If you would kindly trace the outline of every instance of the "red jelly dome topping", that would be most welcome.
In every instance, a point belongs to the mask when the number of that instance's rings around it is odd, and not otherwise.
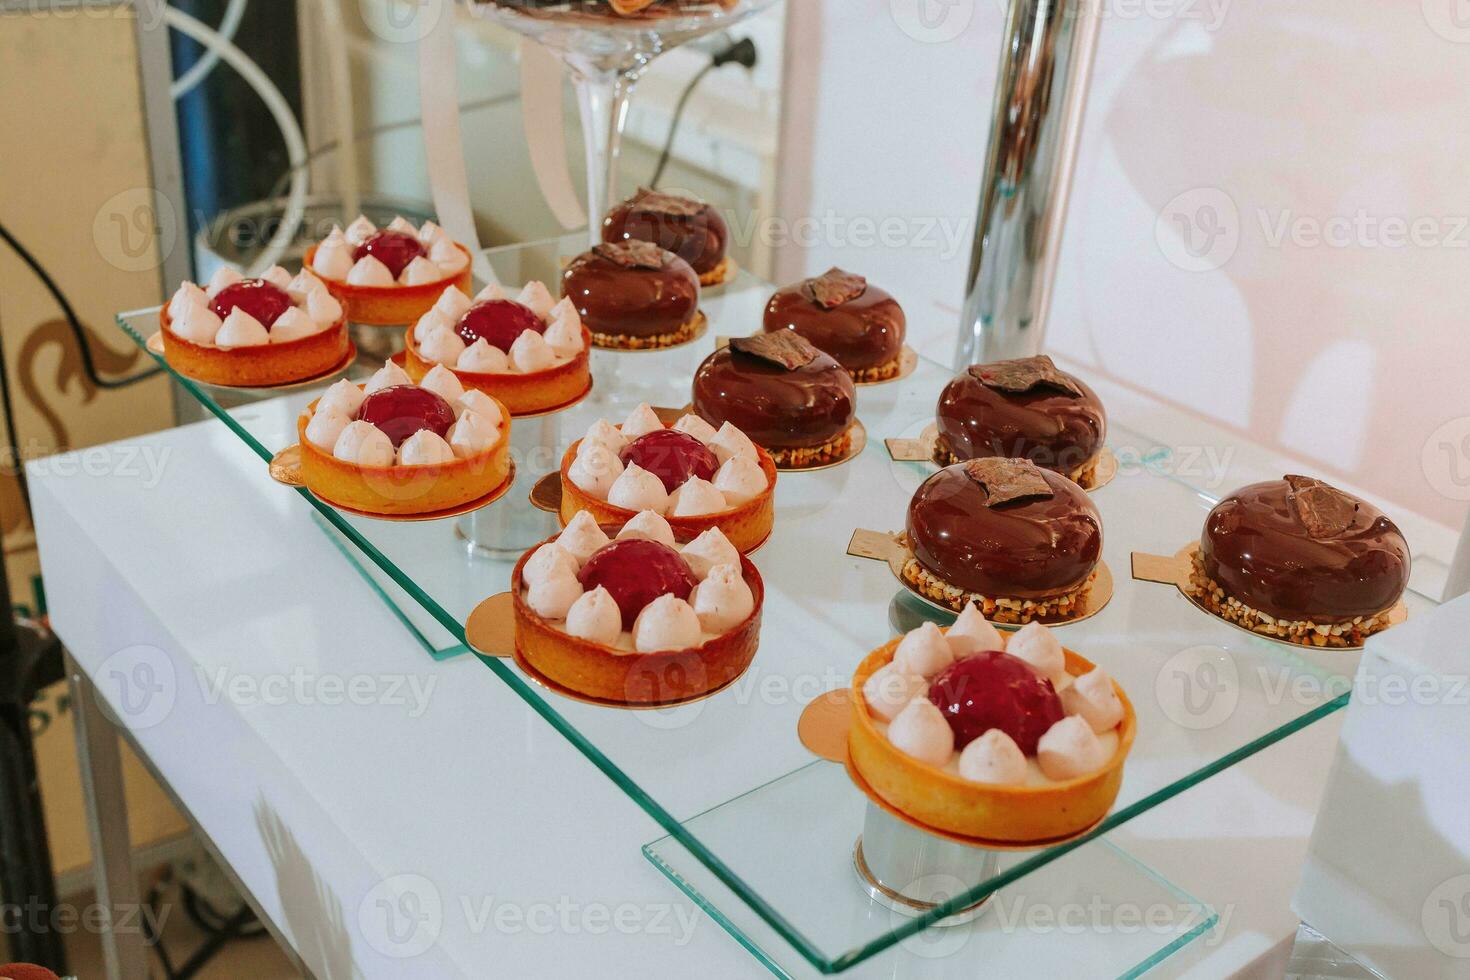
[[[941,710],[954,733],[956,749],[960,749],[990,729],[998,729],[1010,736],[1027,756],[1035,755],[1038,741],[1052,725],[1064,717],[1062,704],[1051,683],[1024,661],[1000,651],[989,651],[956,662],[936,677],[930,686],[929,699]]]
[[[458,335],[468,344],[472,344],[478,339],[484,339],[491,345],[507,353],[518,337],[527,329],[543,334],[546,326],[531,309],[515,301],[502,299],[481,301],[475,304],[463,315],[456,328]]]
[[[395,385],[380,389],[366,396],[358,412],[358,419],[372,423],[387,435],[395,447],[420,430],[429,429],[444,438],[455,420],[452,407],[434,391],[412,385]]]
[[[354,262],[370,254],[385,265],[396,280],[414,258],[427,256],[426,250],[415,236],[404,232],[385,229],[377,232],[368,238],[353,251]]]
[[[211,308],[222,320],[237,308],[253,317],[268,329],[276,319],[294,305],[289,295],[271,282],[263,279],[243,279],[220,290],[211,302]]]
[[[674,549],[661,543],[645,539],[627,539],[610,543],[593,554],[580,570],[579,581],[588,592],[602,585],[617,603],[622,614],[624,629],[631,629],[639,612],[656,598],[668,593],[686,601],[698,581],[687,563]]]
[[[696,438],[686,433],[668,429],[648,433],[634,440],[621,451],[620,458],[625,465],[633,463],[659,477],[667,492],[671,493],[694,475],[705,480],[712,480],[718,468],[718,459],[712,451]]]

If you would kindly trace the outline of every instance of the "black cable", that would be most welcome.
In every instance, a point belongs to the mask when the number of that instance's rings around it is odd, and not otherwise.
[[[0,402],[3,402],[5,436],[11,451],[11,458],[10,462],[27,515],[28,522],[34,527],[34,518],[29,497],[28,480],[18,441],[13,401],[3,347],[0,342]]]
[[[655,169],[647,186],[655,190],[671,157],[672,149],[685,107],[692,94],[711,70],[730,63],[738,63],[751,70],[757,62],[757,49],[751,38],[743,38],[716,52],[711,58],[710,63],[701,68],[689,81],[681,94],[674,111],[667,136]]]
[[[162,373],[163,367],[154,367],[134,375],[118,379],[105,379],[98,374],[86,335],[78,316],[65,295],[54,280],[34,256],[0,222],[0,237],[32,271],[51,295],[61,310],[77,342],[84,372],[92,385],[105,390],[114,390],[123,388]],[[7,399],[7,417],[9,404]]]

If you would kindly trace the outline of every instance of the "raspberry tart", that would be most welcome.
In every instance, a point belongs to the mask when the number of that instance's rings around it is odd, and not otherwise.
[[[1113,805],[1121,785],[1124,763],[1136,734],[1136,716],[1123,690],[1102,670],[1063,646],[1044,625],[1030,624],[1007,640],[971,606],[946,631],[930,622],[874,651],[859,665],[852,683],[854,714],[848,737],[849,764],[873,794],[914,822],[948,834],[1006,845],[1038,844],[1072,837],[1096,825]]]
[[[667,427],[645,402],[619,426],[600,419],[565,453],[561,466],[561,520],[565,523],[581,512],[589,512],[598,523],[625,523],[644,510],[663,515],[676,532],[693,536],[715,527],[744,554],[753,550],[769,538],[774,518],[773,496],[777,472],[773,458],[728,422],[719,431],[696,415],[685,415]]]
[[[698,276],[687,261],[653,243],[634,239],[615,243],[601,243],[573,259],[562,275],[561,288],[592,335],[595,347],[625,350],[650,350],[674,347],[694,339],[706,322],[699,309],[700,287]]]
[[[516,655],[524,665],[550,683],[577,696],[608,704],[649,706],[682,702],[705,696],[734,681],[748,666],[756,653],[764,592],[759,573],[716,528],[684,541],[663,518],[649,510],[623,525],[599,525],[589,512],[579,512],[558,535],[524,555],[512,573]]]
[[[503,403],[513,416],[538,414],[568,405],[584,396],[592,385],[589,354],[591,338],[573,305],[567,300],[555,301],[543,283],[533,280],[512,299],[498,284],[489,285],[472,299],[454,285],[444,290],[435,303],[409,330],[405,342],[405,367],[413,380],[421,379],[437,366],[451,372],[462,386],[487,392]]]
[[[902,308],[887,292],[869,284],[865,278],[834,267],[821,275],[778,290],[768,301],[763,318],[763,330],[768,333],[785,330],[794,331],[837,360],[858,383],[870,383],[895,379],[901,373],[906,321]]]
[[[723,217],[710,205],[692,198],[641,188],[633,197],[611,208],[601,225],[603,242],[614,243],[635,240],[650,242],[676,255],[690,265],[697,275],[701,285],[712,286],[726,282],[735,275],[734,261],[727,256],[728,228]]]
[[[471,253],[430,220],[418,229],[400,215],[382,230],[361,215],[344,230],[335,226],[325,240],[309,248],[304,262],[346,306],[352,322],[384,326],[411,324],[429,309],[448,285],[467,291],[472,288]]]
[[[851,452],[856,422],[856,390],[850,375],[837,361],[794,332],[783,332],[731,339],[727,347],[714,351],[697,369],[693,382],[693,406],[695,413],[716,428],[731,424],[771,454],[780,469],[799,469],[825,465],[845,458]]]
[[[294,276],[277,265],[258,278],[244,278],[237,271],[222,266],[205,287],[185,281],[159,314],[165,359],[176,371],[195,380],[220,386],[267,387],[307,380],[343,367],[351,352],[342,307],[320,280],[307,271]]]
[[[1086,489],[1094,487],[1096,467],[1106,436],[1106,414],[1095,392],[1075,375],[1059,370],[1047,355],[975,365],[949,382],[941,393],[936,410],[936,458],[941,465],[988,457],[1023,458],[1068,477]]]
[[[1410,550],[1397,526],[1375,506],[1314,478],[1290,474],[1281,479],[1248,485],[1225,497],[1207,516],[1198,549],[1194,552],[1189,592],[1214,614],[1260,634],[1300,644],[1331,647],[1360,646],[1365,638],[1393,624],[1391,615],[1407,587],[1411,566]]]
[[[991,457],[948,466],[929,477],[913,495],[907,514],[907,540],[913,556],[902,568],[903,580],[929,599],[958,611],[975,604],[986,617],[1006,624],[1025,623],[1041,617],[1066,617],[1082,606],[1100,562],[1103,538],[1100,515],[1085,491],[1067,478],[1025,460]]]
[[[449,371],[438,367],[416,385],[399,366],[389,362],[362,385],[340,380],[300,415],[298,423],[302,481],[319,498],[349,510],[375,516],[420,516],[460,507],[492,493],[510,478],[509,414],[496,400],[480,391],[463,389]]]

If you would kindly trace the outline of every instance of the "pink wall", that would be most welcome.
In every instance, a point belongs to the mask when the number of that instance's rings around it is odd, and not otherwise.
[[[1048,340],[1052,347],[1107,374],[1305,460],[1317,474],[1343,479],[1441,522],[1459,526],[1470,500],[1470,79],[1470,22],[1452,18],[1457,0],[1385,3],[1318,0],[1109,0]],[[811,248],[785,250],[780,266],[786,276],[840,262],[893,289],[910,310],[915,337],[927,352],[948,361],[968,249],[999,40],[1002,0],[794,0],[789,48],[811,81],[790,89],[783,139],[809,143],[788,157],[784,211],[826,218]],[[879,244],[855,233],[859,218],[900,220],[909,238]]]

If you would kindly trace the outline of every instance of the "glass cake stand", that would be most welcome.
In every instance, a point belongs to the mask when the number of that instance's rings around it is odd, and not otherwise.
[[[801,711],[816,695],[848,684],[854,667],[869,651],[926,618],[946,620],[903,591],[885,565],[845,554],[854,529],[901,530],[908,500],[930,465],[892,462],[882,439],[916,436],[930,420],[938,391],[951,375],[938,363],[925,361],[898,383],[859,388],[859,415],[870,433],[866,450],[845,465],[818,472],[780,475],[775,535],[753,557],[767,586],[760,649],[747,675],[712,698],[664,711],[620,711],[567,700],[540,687],[506,659],[479,660],[641,807],[668,835],[644,848],[650,860],[768,966],[782,975],[882,969],[891,975],[974,976],[984,961],[1044,962],[1060,948],[1058,936],[1011,930],[988,912],[964,927],[929,928],[990,894],[1056,897],[1083,886],[1114,902],[1175,891],[1102,840],[1110,831],[1345,706],[1359,654],[1298,648],[1266,640],[1203,614],[1172,587],[1131,579],[1130,552],[1169,555],[1196,537],[1215,496],[1176,474],[1173,451],[1122,419],[1111,420],[1109,444],[1121,463],[1116,479],[1093,495],[1105,526],[1104,558],[1113,572],[1115,596],[1096,616],[1062,628],[1065,644],[1104,666],[1132,696],[1139,731],[1113,812],[1088,836],[1045,849],[1010,854],[982,876],[964,882],[947,904],[913,918],[868,901],[853,874],[853,847],[869,804],[838,764],[813,761],[795,734]],[[395,609],[420,657],[464,653],[464,621],[479,601],[508,587],[512,561],[471,558],[455,541],[452,520],[405,525],[348,517],[297,490],[362,572],[368,589]],[[619,420],[639,402],[682,407],[694,368],[722,336],[754,331],[770,286],[745,274],[704,302],[712,329],[685,348],[647,354],[604,385],[618,354],[593,352],[594,394],[568,413],[563,446],[601,416]],[[178,383],[245,443],[263,470],[273,454],[295,442],[295,415],[315,394],[303,391],[227,411],[186,378]],[[1104,976],[1131,975],[1199,933],[1200,918],[1191,916],[1176,929],[1137,943],[1114,935],[1085,954]],[[496,267],[531,277],[581,249],[580,235],[491,252]],[[898,962],[956,930],[973,938],[954,957],[917,966]],[[118,322],[140,345],[156,323],[156,310],[121,315]],[[1412,591],[1406,598],[1412,616],[1433,603]],[[262,492],[293,493],[262,478]]]
[[[617,172],[620,145],[632,91],[649,63],[662,52],[719,30],[725,30],[772,5],[773,0],[657,0],[637,15],[616,14],[607,0],[473,0],[472,9],[554,51],[570,71],[578,94],[586,156],[589,245],[599,242],[601,221],[611,203],[618,199]]]

